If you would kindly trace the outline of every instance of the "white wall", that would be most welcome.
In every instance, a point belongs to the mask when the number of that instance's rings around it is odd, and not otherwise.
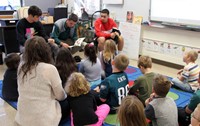
[[[192,47],[200,48],[200,37],[199,32],[192,31],[180,29],[176,29],[167,27],[163,28],[158,28],[147,26],[142,26],[141,39],[141,40],[144,38],[169,43],[176,44],[181,46],[185,46]],[[133,11],[134,15],[143,16],[143,21],[148,21],[150,2],[150,0],[124,0],[124,4],[122,5],[105,5],[104,4],[105,8],[109,9],[111,13],[115,13],[116,19],[120,21],[125,21],[126,19],[126,15],[127,11]],[[155,51],[150,51],[145,49],[140,46],[140,54],[147,55],[148,55],[156,59],[178,64],[180,65],[184,65],[183,61],[182,60],[182,56],[175,56],[167,54],[163,54]],[[73,0],[65,0],[69,7],[73,7]],[[200,63],[200,57],[197,62]]]
[[[163,28],[158,28],[147,26],[142,26],[141,39],[141,40],[144,38],[163,42],[168,43],[176,44],[181,46],[192,47],[200,48],[200,37],[199,32],[192,31],[180,29],[176,28],[177,29],[167,27]],[[126,19],[126,15],[127,11],[133,11],[134,15],[141,16],[143,16],[143,21],[149,21],[149,16],[150,0],[124,0],[124,4],[122,5],[104,5],[105,7],[111,11],[111,13],[115,13],[116,17],[117,20],[121,21],[125,21]],[[174,55],[170,54],[165,54],[158,52],[144,49],[140,44],[140,54],[147,55],[148,55],[156,59],[157,59],[177,64],[182,65],[184,65],[184,63],[181,56]],[[200,57],[197,62],[200,63]]]
[[[71,13],[69,12],[73,11],[74,7],[74,0],[64,0],[65,5],[68,5],[68,12]]]
[[[111,13],[115,13],[116,17],[117,20],[121,21],[125,21],[126,19],[127,10],[128,11],[133,11],[134,15],[141,16],[143,16],[143,21],[148,21],[149,11],[150,4],[150,0],[124,0],[124,4],[122,5],[104,5],[106,6],[104,7],[109,9]]]
[[[186,47],[186,51],[187,49],[188,48],[200,48],[200,37],[199,32],[191,31],[182,29],[168,28],[159,28],[147,26],[143,26],[142,29],[142,36],[141,34],[142,39],[144,38],[157,41],[168,43],[180,46]],[[181,65],[182,65],[186,64],[183,62],[182,55],[175,55],[168,53],[170,54],[165,53],[165,54],[159,52],[143,49],[141,46],[141,50],[140,54],[147,55],[148,55],[156,59],[158,59],[169,62]],[[200,55],[197,62],[200,64]],[[173,51],[172,48],[171,51]]]
[[[39,7],[42,11],[48,11],[48,8],[53,8],[54,7],[60,3],[61,3],[61,0],[24,0],[24,5],[27,6],[35,5]]]

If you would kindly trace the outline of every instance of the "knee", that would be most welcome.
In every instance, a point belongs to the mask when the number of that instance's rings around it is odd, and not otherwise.
[[[105,40],[106,40],[105,37],[99,37],[97,40],[99,44],[104,44]]]
[[[121,36],[119,36],[119,42],[124,43],[124,38]]]

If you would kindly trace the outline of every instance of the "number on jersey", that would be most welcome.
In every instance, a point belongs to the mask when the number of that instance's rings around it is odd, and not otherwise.
[[[122,87],[118,88],[118,97],[119,105],[120,105],[123,98],[128,95],[128,85],[124,86],[126,87]]]

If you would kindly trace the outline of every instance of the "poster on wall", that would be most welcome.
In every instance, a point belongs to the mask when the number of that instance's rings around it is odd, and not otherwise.
[[[141,46],[142,50],[146,50],[152,52],[154,52],[165,55],[175,58],[179,59],[179,58],[181,59],[186,51],[194,50],[199,51],[200,49],[200,48],[190,47],[182,45],[174,44],[173,43],[175,42],[166,42],[154,40],[147,39],[143,38],[141,44]],[[200,60],[200,54],[198,60],[199,60],[198,63]]]
[[[133,23],[133,19],[134,15],[133,17],[133,11],[127,11],[126,20],[127,22],[132,23]]]
[[[123,36],[124,40],[124,44],[123,53],[127,55],[130,59],[133,59],[138,60],[139,53],[140,37],[141,29],[141,25],[125,22],[120,22],[119,27],[120,32],[121,30],[121,35]]]

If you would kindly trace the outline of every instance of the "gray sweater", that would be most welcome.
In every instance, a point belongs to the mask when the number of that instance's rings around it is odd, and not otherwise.
[[[178,121],[177,108],[175,103],[173,99],[168,97],[163,97],[165,98],[160,97],[156,97],[158,98],[155,98],[146,106],[145,111],[146,117],[151,120],[152,120],[153,126],[178,126]]]
[[[88,82],[89,80],[89,82],[101,79],[101,64],[99,59],[97,57],[97,61],[96,63],[92,65],[92,62],[88,59],[90,58],[85,58],[85,59],[81,61],[79,70],[86,78]]]

